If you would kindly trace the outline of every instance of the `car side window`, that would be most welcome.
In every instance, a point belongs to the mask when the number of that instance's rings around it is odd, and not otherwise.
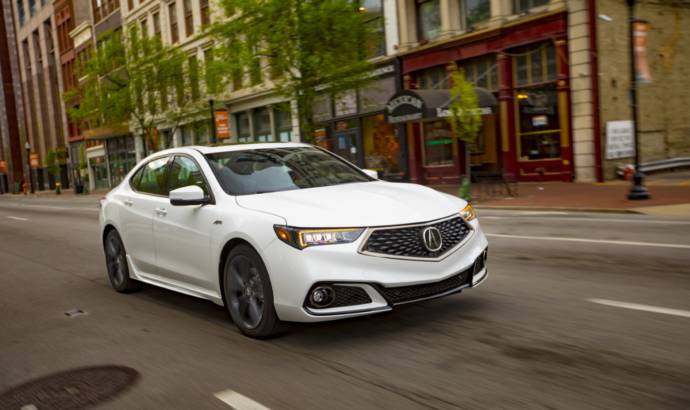
[[[141,179],[143,173],[146,167],[140,167],[136,172],[130,179],[130,186],[133,190],[137,191],[139,190],[139,186]]]
[[[169,182],[169,190],[171,191],[175,189],[192,185],[198,186],[204,191],[205,195],[209,194],[207,186],[201,170],[195,161],[188,157],[182,156],[176,156],[171,166],[168,180]]]
[[[144,167],[140,178],[136,186],[136,190],[143,193],[166,196],[168,195],[167,184],[167,168],[169,157],[165,157],[149,161]]]

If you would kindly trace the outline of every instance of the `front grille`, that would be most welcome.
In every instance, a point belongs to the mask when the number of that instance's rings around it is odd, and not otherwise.
[[[426,298],[433,297],[469,284],[471,274],[473,267],[442,281],[433,283],[426,284],[387,288],[380,286],[378,290],[390,304],[398,304]]]
[[[460,243],[469,234],[470,229],[460,216],[439,222],[421,225],[398,228],[392,228],[376,229],[372,232],[362,250],[371,253],[404,257],[433,258],[439,257]],[[437,252],[430,252],[424,245],[422,238],[422,231],[428,227],[436,227],[441,232],[442,246]]]

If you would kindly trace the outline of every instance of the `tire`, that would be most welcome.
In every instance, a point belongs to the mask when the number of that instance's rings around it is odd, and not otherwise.
[[[261,258],[254,249],[247,245],[241,244],[234,247],[225,259],[223,274],[223,297],[227,311],[232,320],[242,333],[252,338],[261,339],[271,338],[280,334],[286,330],[286,325],[278,319],[274,306],[272,288],[267,270]]]
[[[113,229],[106,236],[104,243],[104,248],[106,260],[106,265],[110,281],[113,288],[120,293],[127,293],[135,291],[140,288],[140,283],[130,277],[124,245],[117,231]]]

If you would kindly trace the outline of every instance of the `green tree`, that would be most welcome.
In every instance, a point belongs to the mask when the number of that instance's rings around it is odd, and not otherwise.
[[[104,35],[85,63],[79,69],[79,74],[82,79],[79,89],[64,96],[69,101],[75,99],[80,103],[67,111],[69,116],[86,128],[105,127],[124,132],[131,130],[148,138],[150,147],[155,145],[153,128],[164,127],[174,132],[181,124],[207,112],[205,102],[201,100],[199,90],[199,63],[179,48],[163,45],[157,36],[142,36],[135,26],[125,36],[120,32],[111,32]]]
[[[313,104],[319,92],[327,92],[334,95],[363,86],[370,78],[371,64],[367,58],[367,46],[375,34],[366,14],[358,1],[344,0],[219,0],[227,18],[212,25],[211,34],[216,40],[215,54],[219,57],[214,60],[218,82],[232,83],[234,88],[256,85],[268,79],[278,93],[289,99],[296,99],[303,140],[313,141]]]
[[[465,154],[465,178],[461,186],[461,191],[460,196],[468,200],[471,199],[470,178],[471,180],[470,154],[468,145],[476,142],[482,123],[479,107],[478,97],[474,85],[465,78],[464,71],[462,69],[451,72],[451,102],[449,107],[450,115],[448,119],[451,129],[454,138],[458,138],[462,143]]]

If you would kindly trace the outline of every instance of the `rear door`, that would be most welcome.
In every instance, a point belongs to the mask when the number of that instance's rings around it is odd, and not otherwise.
[[[173,206],[168,202],[156,211],[153,228],[156,245],[157,263],[161,275],[167,279],[183,283],[187,286],[209,290],[214,288],[217,281],[217,270],[212,265],[212,260],[210,248],[211,242],[211,235],[218,212],[215,204],[183,206]],[[179,154],[172,159],[169,169],[168,187],[169,191],[179,188],[194,185],[199,186],[212,201],[213,199],[210,189],[199,165],[191,156]]]
[[[131,262],[136,270],[137,274],[150,275],[155,275],[159,272],[156,263],[156,254],[153,230],[153,222],[156,209],[167,202],[167,167],[171,156],[163,156],[152,160],[145,164],[132,178],[128,190],[124,190],[119,199],[123,204],[123,239],[126,250]]]

